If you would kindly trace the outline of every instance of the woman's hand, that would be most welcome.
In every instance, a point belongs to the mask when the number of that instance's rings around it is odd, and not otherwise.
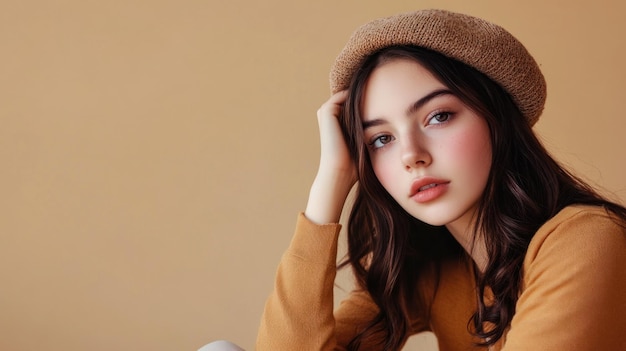
[[[343,136],[339,122],[339,116],[342,110],[342,106],[347,96],[347,91],[344,90],[333,95],[321,106],[317,112],[317,116],[320,135],[321,155],[318,176],[327,176],[331,178],[339,177],[343,178],[347,177],[353,180],[351,186],[356,180],[356,172],[353,161],[351,160],[347,146]]]
[[[320,136],[321,151],[318,172],[311,188],[309,199],[305,213],[306,217],[313,222],[321,224],[338,222],[348,193],[356,181],[356,169],[350,155],[339,124],[338,118],[347,95],[347,91],[342,91],[331,96],[320,108],[317,113]]]

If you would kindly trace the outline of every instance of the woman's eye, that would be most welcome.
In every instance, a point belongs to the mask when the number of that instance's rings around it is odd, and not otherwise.
[[[393,141],[393,137],[389,135],[381,135],[377,137],[370,143],[371,147],[375,149],[381,148],[390,142]]]
[[[428,120],[428,124],[430,125],[437,124],[448,122],[452,115],[450,112],[441,112],[434,115]]]

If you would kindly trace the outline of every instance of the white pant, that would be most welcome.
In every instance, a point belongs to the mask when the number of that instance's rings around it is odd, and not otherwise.
[[[198,349],[198,351],[246,351],[244,350],[238,346],[228,341],[223,340],[219,340],[219,341],[212,342]]]

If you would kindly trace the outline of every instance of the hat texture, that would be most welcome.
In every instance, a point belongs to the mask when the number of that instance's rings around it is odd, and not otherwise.
[[[537,121],[543,110],[546,98],[546,83],[537,63],[522,44],[502,27],[478,18],[463,14],[442,10],[421,10],[416,12],[404,13],[385,18],[377,19],[362,26],[354,32],[332,66],[330,74],[331,91],[334,93],[348,88],[353,75],[368,56],[386,47],[400,45],[413,45],[433,50],[464,63],[478,70],[499,84],[510,94],[522,113],[532,126]]]

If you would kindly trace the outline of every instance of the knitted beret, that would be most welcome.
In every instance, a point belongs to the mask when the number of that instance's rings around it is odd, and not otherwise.
[[[546,100],[546,85],[545,80],[536,62],[523,45],[505,29],[481,19],[467,15],[443,10],[423,10],[415,12],[404,13],[385,18],[377,19],[362,26],[355,31],[336,59],[331,69],[330,76],[331,91],[334,93],[348,88],[352,77],[368,56],[386,47],[400,45],[413,45],[433,50],[464,63],[478,70],[499,84],[510,94],[522,113],[532,126],[539,119]]]

